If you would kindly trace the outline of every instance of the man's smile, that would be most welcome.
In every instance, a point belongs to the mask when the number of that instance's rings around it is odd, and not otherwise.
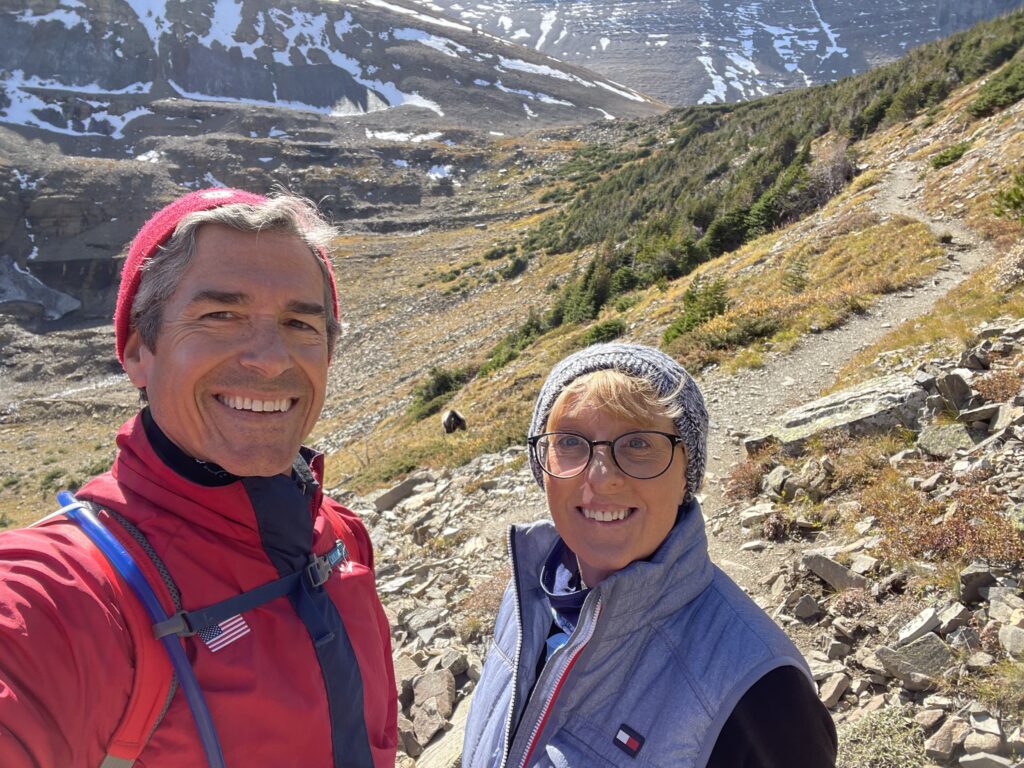
[[[219,402],[235,410],[257,412],[288,412],[297,401],[296,398],[260,399],[245,397],[217,394],[216,398]]]

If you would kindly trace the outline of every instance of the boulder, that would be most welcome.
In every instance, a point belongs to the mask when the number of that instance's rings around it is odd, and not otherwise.
[[[981,597],[981,589],[996,583],[996,578],[989,567],[981,563],[973,563],[959,573],[961,600],[968,604],[979,601]]]
[[[927,391],[919,386],[912,377],[902,374],[892,374],[867,381],[786,412],[766,433],[743,441],[749,456],[772,442],[777,442],[790,454],[798,453],[809,438],[829,430],[842,429],[854,435],[875,433],[898,427],[917,428],[919,411],[927,398]]]
[[[913,641],[936,629],[940,626],[940,622],[937,611],[934,608],[930,607],[925,609],[909,622],[900,630],[898,635],[897,646],[907,645]]]
[[[802,564],[810,571],[820,578],[837,591],[848,589],[863,589],[868,585],[868,579],[854,572],[832,559],[816,553],[806,553],[802,559]]]
[[[936,733],[925,741],[925,751],[928,758],[940,763],[947,763],[961,747],[971,731],[970,725],[960,717],[950,717],[943,724]]]
[[[454,709],[456,688],[454,676],[448,669],[441,669],[433,672],[424,674],[417,679],[414,685],[414,707],[420,707],[430,701],[434,702],[438,713],[446,720],[450,717]]]
[[[1015,626],[1007,625],[1000,628],[998,634],[999,643],[1008,655],[1017,660],[1024,660],[1024,630]]]
[[[954,370],[937,378],[935,383],[938,391],[950,409],[958,412],[967,408],[973,395],[971,384],[973,380],[973,373],[967,369],[954,369]]]
[[[918,435],[917,444],[920,449],[932,457],[940,459],[947,459],[955,455],[958,451],[972,448],[975,444],[974,433],[962,424],[933,424],[924,427]]]
[[[875,654],[885,669],[886,673],[899,679],[904,688],[911,691],[920,691],[932,689],[948,667],[952,664],[954,656],[948,646],[935,633],[929,633],[898,649],[882,646],[875,650]]]

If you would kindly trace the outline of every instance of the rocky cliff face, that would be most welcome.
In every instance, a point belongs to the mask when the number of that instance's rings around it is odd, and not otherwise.
[[[278,184],[322,200],[336,218],[382,228],[402,227],[402,211],[413,206],[429,218],[434,204],[460,204],[457,193],[467,177],[486,168],[487,145],[502,136],[536,128],[656,114],[666,107],[625,87],[414,6],[381,0],[350,2],[243,0],[33,0],[0,5],[0,269],[31,277],[70,297],[12,286],[0,301],[20,314],[59,316],[80,302],[84,314],[102,316],[110,313],[122,248],[151,211],[192,187],[230,185],[265,191]],[[445,211],[440,220],[458,220],[459,212]]]

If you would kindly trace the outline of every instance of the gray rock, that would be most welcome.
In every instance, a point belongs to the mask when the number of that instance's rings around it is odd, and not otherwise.
[[[899,679],[904,688],[911,691],[920,691],[932,689],[953,661],[953,655],[948,646],[935,633],[928,633],[898,650],[883,646],[876,649],[875,654],[885,669],[886,673]]]
[[[940,763],[947,763],[961,747],[971,731],[969,724],[959,717],[949,717],[942,725],[937,732],[925,741],[925,750],[927,757]]]
[[[755,528],[760,526],[764,521],[774,510],[774,504],[769,502],[752,505],[739,513],[739,519],[741,527],[748,528]]]
[[[819,696],[826,707],[830,709],[834,708],[849,687],[851,682],[849,676],[844,672],[839,672],[830,676],[821,686],[819,690]]]
[[[414,702],[416,707],[420,707],[430,701],[434,702],[438,713],[445,719],[449,718],[454,710],[456,686],[453,674],[448,669],[441,669],[433,672],[424,674],[417,679],[414,685]]]
[[[1007,768],[1014,766],[1014,762],[1009,759],[995,754],[987,753],[980,753],[962,756],[957,764],[966,768]]]
[[[975,444],[972,433],[964,424],[933,424],[924,427],[919,434],[917,443],[918,447],[934,458],[947,459],[955,455],[959,450],[972,448]]]
[[[969,621],[971,617],[970,611],[962,604],[958,602],[955,602],[940,611],[938,615],[939,622],[938,629],[939,634],[945,636],[958,629],[965,626]]]
[[[996,416],[997,416],[1003,404],[997,403],[990,403],[981,406],[960,412],[957,417],[957,421],[964,423],[983,422],[988,422]]]
[[[1013,658],[1019,660],[1024,660],[1024,629],[1009,625],[1004,625],[999,630],[998,638],[1001,645],[1007,654]]]
[[[826,653],[829,659],[839,660],[844,658],[849,655],[851,648],[849,644],[836,640],[831,640],[827,649]]]
[[[925,609],[909,622],[901,628],[898,634],[897,647],[905,645],[923,636],[939,627],[940,621],[937,612],[934,608],[930,607]]]
[[[444,729],[447,723],[447,718],[441,715],[434,699],[429,699],[422,706],[418,705],[414,707],[413,716],[414,735],[417,742],[425,747],[436,734]]]
[[[969,671],[980,671],[990,666],[995,662],[995,658],[986,652],[979,651],[971,654],[966,660],[965,664]]]
[[[414,723],[399,712],[398,719],[399,746],[409,757],[416,757],[422,753],[423,749],[423,745],[417,740]]]
[[[818,615],[821,611],[820,607],[815,599],[811,595],[804,594],[796,603],[792,608],[792,612],[795,617],[802,620],[808,620]]]
[[[980,590],[984,587],[994,584],[996,580],[994,575],[989,567],[980,563],[973,563],[960,572],[960,586],[961,600],[968,604],[976,602],[980,599]]]
[[[939,727],[945,718],[947,713],[943,710],[938,708],[928,708],[922,710],[915,715],[914,721],[921,726],[926,734],[930,733]]]
[[[1003,736],[1003,732],[998,718],[993,716],[990,712],[985,709],[984,705],[974,704],[971,708],[969,715],[969,721],[973,729],[978,732],[995,736],[1001,740]]]
[[[426,471],[414,473],[374,499],[374,504],[378,512],[390,510],[401,501],[411,496],[418,485],[434,481],[433,473]]]
[[[394,661],[395,676],[401,702],[406,708],[413,702],[413,682],[423,672],[412,658],[406,654],[400,654]]]
[[[1012,618],[1015,611],[1024,610],[1024,599],[1013,593],[1004,593],[990,599],[989,608],[989,614],[991,618],[1004,624],[1012,623]]]
[[[765,477],[765,489],[781,497],[784,493],[787,480],[792,476],[792,472],[784,465],[778,465]]]
[[[810,437],[823,432],[839,428],[855,435],[873,433],[903,426],[915,429],[917,425],[918,414],[927,397],[927,391],[916,384],[912,377],[902,374],[893,374],[870,380],[791,410],[784,414],[764,435],[744,441],[748,454],[772,441],[777,441],[789,453],[797,452]]]
[[[862,575],[867,575],[875,570],[879,562],[877,558],[864,554],[858,554],[851,562],[850,569],[855,573]]]
[[[948,405],[950,409],[958,412],[967,408],[973,394],[971,384],[974,375],[967,369],[955,369],[944,375],[938,376],[935,383],[938,391]]]
[[[867,579],[833,560],[820,554],[809,553],[802,556],[802,564],[809,570],[837,591],[856,588],[864,589],[869,584]]]
[[[468,670],[468,660],[465,652],[455,649],[450,649],[445,652],[441,658],[441,668],[446,669],[455,676],[459,676]]]

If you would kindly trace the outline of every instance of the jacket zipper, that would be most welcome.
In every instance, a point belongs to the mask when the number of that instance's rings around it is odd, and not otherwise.
[[[581,636],[579,645],[565,663],[557,678],[556,682],[546,700],[540,718],[532,730],[524,757],[518,764],[518,768],[525,768],[537,744],[538,739],[547,721],[553,706],[568,675],[579,657],[593,636],[601,609],[600,599],[598,597],[593,614],[585,630],[585,635]]]
[[[519,591],[519,579],[518,566],[515,555],[514,528],[509,527],[507,546],[510,562],[512,566],[512,589],[514,600],[517,629],[516,649],[513,661],[511,696],[505,731],[505,750],[499,768],[506,767],[512,744],[513,717],[516,703],[516,693],[518,674],[523,638],[523,621]]]

